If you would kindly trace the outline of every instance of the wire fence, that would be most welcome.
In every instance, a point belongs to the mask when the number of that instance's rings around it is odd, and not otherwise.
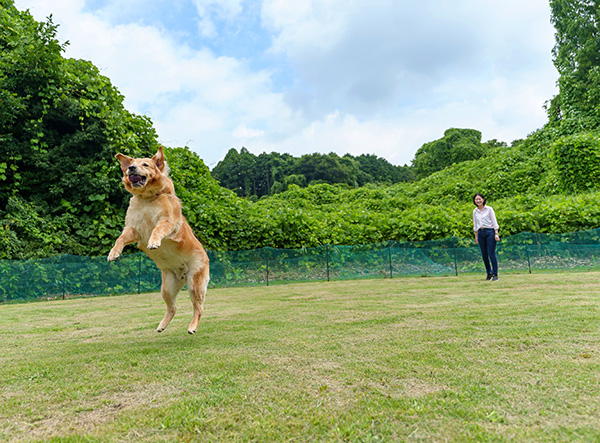
[[[281,283],[373,278],[396,278],[410,276],[458,275],[466,273],[485,272],[479,249],[473,240],[453,237],[442,240],[415,242],[390,242],[352,246],[326,246],[298,249],[285,249],[265,248],[243,251],[207,251],[210,259],[210,287],[265,285]],[[42,259],[22,260],[0,260],[0,301],[68,298],[75,296],[111,295],[160,291],[161,274],[152,261],[141,252],[122,256],[119,260],[109,263],[105,257],[88,257],[65,255]],[[523,233],[504,238],[498,243],[497,252],[500,271],[532,272],[554,270],[587,269],[597,268],[600,251],[600,229],[560,234]]]

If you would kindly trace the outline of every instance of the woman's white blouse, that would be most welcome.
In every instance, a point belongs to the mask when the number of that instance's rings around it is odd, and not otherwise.
[[[488,206],[484,206],[483,211],[476,207],[473,212],[473,217],[474,231],[484,228],[489,228],[493,229],[498,230],[499,228],[495,215],[493,208]]]

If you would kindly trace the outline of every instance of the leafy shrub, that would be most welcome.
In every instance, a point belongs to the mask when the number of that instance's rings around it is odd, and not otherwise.
[[[554,143],[551,148],[555,166],[558,172],[558,178],[561,188],[569,192],[575,192],[586,191],[597,188],[600,180],[600,138],[597,134],[583,133],[561,138]]]

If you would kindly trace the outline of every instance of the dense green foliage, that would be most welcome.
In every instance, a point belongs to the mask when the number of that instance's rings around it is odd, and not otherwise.
[[[479,130],[450,128],[441,139],[426,144],[417,152],[412,166],[397,167],[373,155],[349,156],[310,154],[299,158],[277,153],[254,155],[244,149],[232,149],[213,172],[223,187],[218,184],[200,158],[186,148],[165,149],[177,191],[189,221],[202,242],[212,250],[238,250],[265,247],[298,248],[332,244],[359,244],[393,240],[428,240],[454,236],[471,238],[472,194],[482,191],[495,209],[504,235],[523,231],[563,232],[600,227],[600,136],[597,2],[590,0],[552,0],[551,7],[558,35],[553,59],[560,73],[560,93],[550,103],[548,124],[512,146],[493,140],[482,144]],[[114,156],[119,151],[133,156],[153,154],[157,147],[156,134],[148,118],[132,114],[123,107],[123,97],[90,62],[62,58],[63,44],[58,43],[52,19],[39,24],[26,12],[19,12],[9,0],[0,1],[0,258],[44,257],[65,253],[87,255],[105,255],[122,228],[128,197],[120,182],[120,170]]]
[[[243,147],[239,152],[233,147],[212,171],[212,175],[222,186],[235,192],[238,196],[249,197],[260,197],[286,191],[291,184],[303,187],[316,183],[339,184],[357,187],[370,183],[395,183],[412,180],[414,176],[413,170],[408,166],[394,166],[384,159],[372,154],[363,154],[357,157],[347,154],[341,157],[334,153],[326,154],[313,153],[304,155],[298,158],[288,154],[264,153],[256,156]]]
[[[555,65],[560,75],[559,82],[560,94],[552,100],[549,110],[549,116],[551,121],[570,133],[577,131],[597,128],[600,124],[600,0],[550,0],[552,11],[552,22],[556,29],[556,44],[553,51]]]
[[[558,140],[552,145],[554,158],[558,173],[559,182],[561,189],[572,192],[585,191],[595,188],[600,181],[600,138],[590,134],[583,133],[565,137]]]
[[[293,170],[295,166],[296,159],[288,154],[273,153],[269,154],[264,153],[256,156],[243,147],[239,152],[235,149],[230,149],[223,160],[219,162],[212,172],[212,176],[224,187],[233,191],[240,196],[262,196],[267,195],[275,189],[280,189],[286,178],[294,174]]]
[[[0,95],[2,102],[0,117],[0,220],[0,256],[17,258],[33,255],[41,256],[65,252],[95,254],[103,252],[117,234],[124,213],[125,195],[119,187],[119,169],[113,157],[121,149],[135,154],[157,146],[155,132],[148,118],[132,115],[124,109],[122,96],[90,62],[64,59],[61,54],[64,48],[56,39],[56,27],[49,18],[47,23],[38,23],[26,12],[18,12],[10,2],[4,1],[0,10]]]
[[[481,132],[470,129],[457,129],[453,128],[445,131],[443,138],[423,145],[416,153],[413,163],[417,177],[422,178],[427,176],[434,172],[439,171],[456,163],[460,163],[464,161],[477,159],[481,157],[485,154],[485,149],[481,142]]]

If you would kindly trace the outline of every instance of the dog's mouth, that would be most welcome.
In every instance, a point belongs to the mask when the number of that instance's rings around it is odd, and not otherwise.
[[[130,182],[133,187],[141,187],[145,186],[146,178],[147,177],[136,174],[132,174],[128,176]]]

